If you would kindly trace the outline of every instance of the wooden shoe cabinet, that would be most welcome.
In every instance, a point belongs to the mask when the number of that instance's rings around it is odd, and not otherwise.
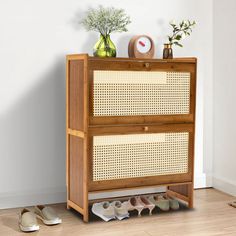
[[[167,194],[176,197],[186,202],[191,209],[193,205],[194,140],[196,87],[196,58],[182,58],[169,60],[153,59],[107,58],[100,58],[90,57],[86,54],[67,55],[67,80],[66,87],[67,91],[66,126],[67,152],[67,206],[76,210],[82,214],[85,222],[89,221],[89,194],[102,192],[133,189],[134,193],[138,188],[160,186],[167,186]]]

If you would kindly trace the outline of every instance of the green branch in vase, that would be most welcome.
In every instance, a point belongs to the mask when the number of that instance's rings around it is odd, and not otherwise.
[[[182,47],[184,46],[180,43],[180,40],[185,38],[186,36],[190,36],[191,32],[192,34],[192,29],[196,24],[196,22],[194,21],[191,22],[190,20],[184,20],[177,24],[174,21],[170,22],[170,24],[172,28],[172,35],[170,35],[168,36],[169,44],[172,45],[176,45]]]

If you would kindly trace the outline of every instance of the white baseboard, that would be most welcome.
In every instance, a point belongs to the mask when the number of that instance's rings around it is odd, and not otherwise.
[[[196,175],[194,179],[194,188],[196,189],[201,188],[205,188],[212,187],[212,177],[211,175],[201,174],[200,175]]]
[[[0,193],[0,209],[13,208],[20,207],[31,206],[39,204],[50,204],[66,202],[66,187],[56,187],[58,188],[41,189],[22,192],[16,192]],[[90,194],[89,199],[116,197],[119,196],[124,195],[141,194],[146,193],[161,192],[165,191],[165,187],[155,188],[145,188],[137,190],[116,191],[112,192],[105,192],[97,194]],[[210,178],[207,178],[205,174],[203,174],[195,177],[195,182],[194,187],[197,188],[212,187],[210,183]]]
[[[213,176],[213,186],[214,188],[226,193],[230,194],[231,195],[236,196],[236,183],[231,181],[227,179],[216,176]]]
[[[65,202],[66,200],[66,188],[64,187],[57,187],[59,188],[40,189],[22,192],[16,192],[0,193],[0,209],[12,208],[30,206],[41,204],[49,204]]]

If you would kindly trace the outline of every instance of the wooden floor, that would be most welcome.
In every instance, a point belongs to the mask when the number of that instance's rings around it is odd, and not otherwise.
[[[80,215],[72,211],[67,211],[64,204],[53,205],[61,217],[63,221],[62,225],[52,226],[46,226],[40,223],[40,231],[38,232],[28,234],[28,235],[61,236],[129,236],[176,236],[180,235],[183,236],[187,235],[196,236],[210,236],[214,235],[231,236],[236,236],[236,208],[232,208],[226,204],[230,201],[235,200],[233,197],[213,189],[195,190],[195,210],[183,210],[176,212],[161,213],[150,216],[147,215],[140,218],[136,217],[131,217],[130,219],[122,221],[113,221],[107,223],[96,219],[87,224],[82,222]],[[0,210],[0,236],[5,236],[24,235],[26,234],[19,231],[17,223],[19,209],[10,209],[8,210]]]

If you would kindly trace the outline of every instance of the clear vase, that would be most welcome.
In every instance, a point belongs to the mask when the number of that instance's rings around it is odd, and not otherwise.
[[[96,57],[116,57],[116,48],[113,42],[111,41],[110,36],[111,35],[106,35],[106,36],[101,34],[100,37],[100,38],[96,44],[94,46],[93,51],[93,55]]]

